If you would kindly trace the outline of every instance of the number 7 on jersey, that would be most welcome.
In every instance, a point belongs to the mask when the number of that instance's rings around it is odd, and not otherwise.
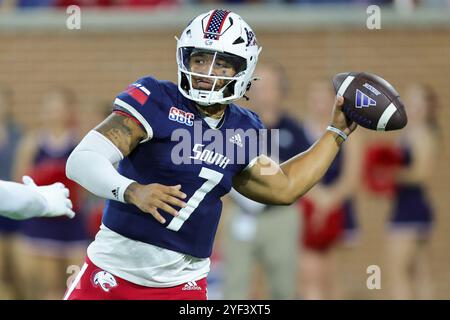
[[[169,229],[174,231],[178,231],[184,223],[190,216],[193,212],[199,205],[206,195],[209,192],[222,180],[223,174],[213,170],[206,168],[202,168],[198,176],[207,180],[202,185],[192,196],[187,203],[186,207],[182,208],[179,212],[178,216],[173,218],[167,227]]]

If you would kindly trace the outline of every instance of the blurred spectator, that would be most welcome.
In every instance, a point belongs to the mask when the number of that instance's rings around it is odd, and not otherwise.
[[[65,162],[77,143],[77,135],[74,130],[75,100],[72,92],[67,89],[53,89],[44,96],[43,105],[39,113],[43,118],[43,126],[35,132],[27,135],[20,147],[17,160],[16,178],[26,173],[35,180],[36,184],[50,184],[58,181],[62,182],[68,187],[76,214],[75,218],[71,219],[65,217],[49,219],[41,218],[35,218],[22,222],[21,229],[23,237],[21,245],[21,275],[23,279],[23,284],[27,289],[26,298],[41,299],[61,299],[65,291],[67,278],[66,269],[69,265],[78,265],[82,263],[87,245],[87,234],[84,218],[80,211],[81,205],[81,196],[79,187],[65,176]]]
[[[392,298],[399,299],[432,299],[432,284],[429,253],[429,244],[433,221],[433,209],[427,194],[427,188],[431,178],[431,173],[438,155],[437,104],[436,97],[433,90],[427,86],[415,84],[405,90],[404,101],[408,111],[408,125],[402,130],[399,145],[403,160],[402,166],[395,175],[396,186],[394,196],[394,204],[390,222],[390,228],[387,241],[388,254],[387,261],[389,270]]]
[[[254,269],[257,262],[261,266],[267,283],[269,299],[294,299],[296,288],[299,216],[295,206],[278,206],[264,205],[245,198],[233,189],[230,195],[235,200],[234,213],[229,218],[229,223],[223,243],[224,247],[225,299],[254,299],[252,290]],[[262,78],[255,83],[249,92],[250,103],[268,129],[279,129],[279,145],[273,146],[279,148],[279,152],[275,153],[270,147],[272,143],[268,142],[269,154],[273,157],[278,154],[280,163],[303,151],[297,140],[300,130],[296,121],[281,106],[287,95],[287,81],[285,73],[281,67],[276,65],[261,65],[255,73]]]
[[[348,237],[354,237],[357,229],[354,204],[352,198],[357,190],[361,167],[360,136],[356,132],[343,146],[321,181],[308,192],[300,201],[300,206],[303,212],[304,220],[303,238],[301,240],[303,247],[301,258],[299,262],[300,270],[300,297],[306,299],[333,299],[340,298],[339,276],[336,272],[335,252],[341,240],[352,240]],[[330,120],[329,112],[334,100],[334,95],[328,82],[317,81],[312,83],[308,92],[307,103],[307,109],[303,120],[302,133],[295,138],[302,146],[303,150],[308,149],[324,132]]]
[[[14,252],[15,240],[15,235],[19,228],[19,221],[9,219],[4,217],[0,217],[0,299],[11,299],[20,298],[19,286],[15,272],[16,268]],[[11,118],[10,111],[12,108],[12,93],[9,89],[2,87],[0,90],[0,180],[12,180],[12,168],[14,161],[15,152],[21,136],[20,131]]]

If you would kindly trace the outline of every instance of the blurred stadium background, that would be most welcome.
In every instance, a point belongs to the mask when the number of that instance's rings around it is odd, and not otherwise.
[[[37,120],[42,108],[42,94],[53,87],[64,86],[73,89],[77,97],[75,113],[81,136],[98,122],[98,114],[129,83],[146,74],[176,82],[175,37],[194,16],[215,7],[230,9],[240,14],[253,27],[262,46],[261,62],[277,62],[286,68],[290,91],[284,103],[300,120],[305,106],[304,99],[309,82],[315,79],[330,79],[337,72],[362,70],[378,74],[389,80],[400,92],[412,81],[424,82],[433,87],[440,101],[439,120],[443,140],[437,165],[431,169],[433,177],[430,192],[436,211],[436,224],[431,241],[432,255],[431,261],[434,278],[435,298],[450,299],[450,202],[448,197],[450,190],[450,130],[446,123],[450,118],[450,94],[448,78],[450,74],[450,1],[252,1],[179,1],[175,0],[121,1],[77,1],[81,8],[81,30],[68,30],[65,26],[69,15],[64,10],[70,1],[37,1],[18,0],[14,3],[3,0],[0,16],[0,86],[11,88],[13,95],[12,117],[25,132],[41,125]],[[366,286],[368,265],[379,265],[383,271],[386,224],[391,204],[389,198],[370,195],[362,185],[356,196],[360,229],[359,242],[350,250],[339,250],[339,277],[344,285],[343,299],[381,299],[387,297],[383,277],[381,290],[368,290]],[[381,30],[370,30],[365,26],[368,15],[366,9],[369,4],[381,4]],[[396,134],[377,133],[359,129],[365,140],[394,139]]]

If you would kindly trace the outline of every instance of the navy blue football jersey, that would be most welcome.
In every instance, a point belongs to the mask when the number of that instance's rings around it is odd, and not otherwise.
[[[180,93],[176,84],[168,81],[159,81],[151,77],[144,77],[129,86],[127,90],[118,95],[114,104],[116,109],[127,112],[139,121],[148,134],[148,138],[140,143],[130,154],[119,163],[118,170],[121,174],[142,184],[158,183],[169,186],[181,184],[181,190],[187,195],[185,208],[176,208],[180,215],[176,217],[159,210],[166,220],[165,225],[158,222],[152,215],[142,212],[136,206],[115,201],[107,201],[102,222],[109,228],[125,237],[201,258],[210,257],[214,239],[221,213],[222,205],[221,198],[231,190],[233,177],[241,172],[259,153],[260,145],[264,139],[258,134],[263,125],[256,114],[234,104],[229,104],[221,121],[213,130],[202,117],[193,101],[186,98]]]

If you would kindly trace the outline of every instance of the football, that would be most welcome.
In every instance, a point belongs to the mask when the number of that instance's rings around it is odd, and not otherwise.
[[[349,120],[353,121],[365,128],[380,131],[388,131],[402,129],[407,123],[407,117],[404,106],[400,99],[399,95],[392,85],[382,78],[373,74],[362,72],[348,72],[336,74],[333,78],[333,85],[337,94],[344,97],[344,103],[343,110]]]

